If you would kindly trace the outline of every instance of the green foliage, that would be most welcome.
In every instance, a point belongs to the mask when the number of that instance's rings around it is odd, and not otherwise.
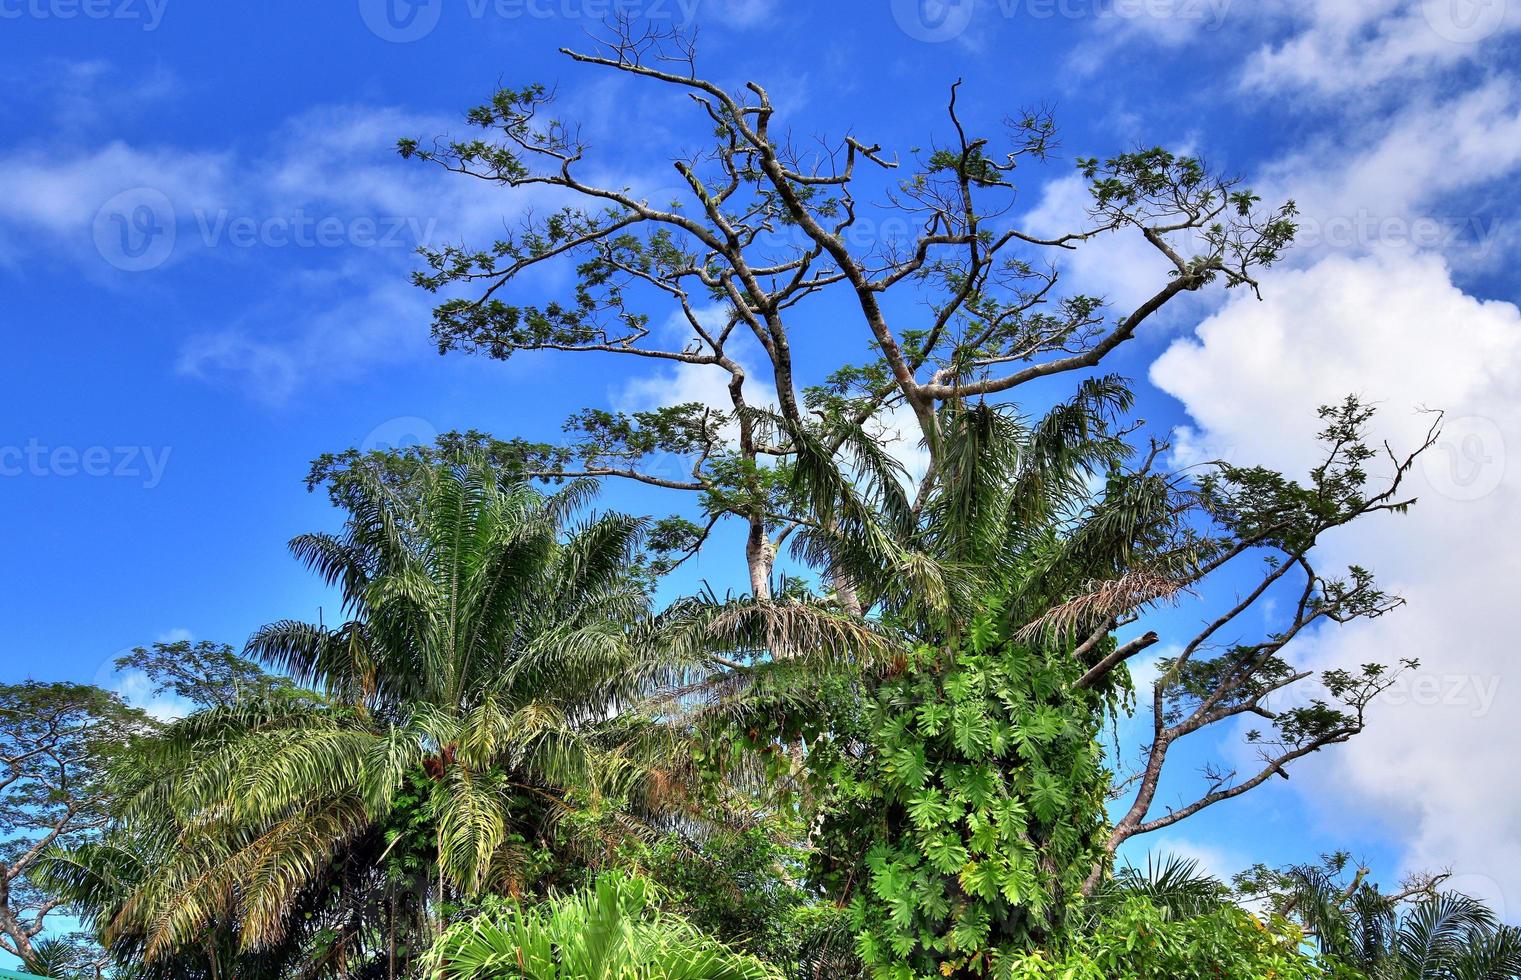
[[[780,973],[757,958],[734,951],[706,936],[681,917],[657,909],[656,889],[649,881],[610,873],[599,878],[591,888],[530,908],[514,902],[491,902],[480,916],[453,925],[440,939],[430,956],[432,976],[440,980],[600,980],[616,977],[637,977],[641,980],[780,980]]]
[[[1445,875],[1409,879],[1397,895],[1385,895],[1367,877],[1367,868],[1352,869],[1347,853],[1324,855],[1319,863],[1274,870],[1258,865],[1236,877],[1237,892],[1301,923],[1312,937],[1323,961],[1345,975],[1381,980],[1510,980],[1521,975],[1521,929],[1502,924],[1490,909],[1467,895],[1439,890]]]
[[[138,647],[113,662],[118,672],[142,674],[151,685],[150,696],[157,697],[167,693],[195,708],[231,707],[241,702],[295,694],[290,679],[268,673],[256,663],[236,654],[231,646],[208,641],[155,642],[151,648]]]
[[[1302,951],[1303,935],[1296,927],[1280,918],[1265,922],[1237,907],[1228,905],[1196,917],[1176,919],[1142,898],[1134,898],[1121,907],[1092,934],[1081,937],[1061,952],[1033,951],[1009,958],[992,975],[1003,980],[1215,980],[1229,978],[1261,980],[1314,980],[1331,976],[1322,966]]]
[[[259,631],[248,648],[324,694],[267,686],[174,724],[122,777],[122,798],[105,842],[58,858],[56,882],[123,955],[168,965],[212,936],[232,941],[239,972],[256,975],[248,956],[317,960],[314,972],[346,972],[357,962],[384,961],[464,898],[525,888],[540,876],[543,840],[563,845],[564,815],[595,807],[619,808],[632,821],[662,803],[646,793],[650,764],[665,752],[621,706],[673,668],[636,641],[636,626],[649,607],[629,561],[641,522],[613,513],[577,522],[588,488],[578,483],[550,498],[477,465],[434,467],[401,484],[363,476],[344,491],[351,514],[342,535],[306,534],[292,542],[293,551],[341,592],[348,620],[332,625],[282,621]]]
[[[836,880],[851,876],[864,856],[860,882],[846,886],[861,957],[877,977],[977,976],[1028,947],[1067,931],[1089,870],[1103,862],[1107,827],[1102,808],[1109,780],[1098,739],[1106,702],[1099,692],[1069,696],[1078,665],[1066,650],[1015,643],[996,609],[973,621],[964,645],[953,657],[921,647],[899,675],[882,682],[864,734],[871,748],[856,759],[822,753],[817,777],[837,787],[837,803],[823,826],[821,846]],[[865,846],[864,855],[851,855],[848,848]]]
[[[113,763],[154,730],[152,719],[125,704],[116,694],[93,686],[62,682],[28,682],[0,685],[0,950],[23,959],[39,954],[32,943],[42,936],[57,905],[38,878],[48,846],[82,846],[97,837],[114,800]]]
[[[737,831],[720,831],[694,843],[670,836],[644,849],[633,861],[647,877],[663,889],[677,909],[696,927],[726,944],[776,963],[796,961],[801,935],[795,927],[794,916],[808,901],[804,891],[792,883],[801,877],[801,861],[794,849],[778,843],[773,827],[758,827]]]

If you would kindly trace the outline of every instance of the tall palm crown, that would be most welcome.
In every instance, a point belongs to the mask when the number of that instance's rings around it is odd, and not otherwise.
[[[307,534],[292,541],[293,552],[340,591],[346,620],[336,626],[286,621],[259,630],[249,649],[318,691],[201,712],[173,726],[146,767],[154,771],[106,841],[59,868],[75,896],[111,939],[152,959],[179,953],[216,929],[232,927],[245,951],[284,948],[295,931],[324,928],[323,955],[352,963],[394,947],[399,883],[381,866],[428,841],[399,890],[405,929],[436,917],[439,897],[518,888],[529,843],[566,810],[605,792],[638,810],[642,787],[669,782],[648,764],[647,729],[626,708],[667,670],[639,629],[650,604],[631,558],[643,522],[616,513],[572,523],[590,493],[582,483],[549,497],[473,464],[429,468],[405,486],[361,475],[344,488],[348,518],[341,535]]]

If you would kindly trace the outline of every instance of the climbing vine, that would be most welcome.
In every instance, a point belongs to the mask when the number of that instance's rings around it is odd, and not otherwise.
[[[853,739],[842,739],[811,753],[815,781],[833,788],[833,798],[817,836],[823,868],[847,898],[861,958],[881,980],[1000,976],[1015,956],[1056,939],[1070,927],[1087,876],[1106,856],[1105,794],[1110,784],[1099,736],[1127,682],[1119,677],[1108,690],[1076,690],[1082,662],[1064,645],[1019,642],[996,606],[974,620],[962,641],[942,649],[923,644],[876,686]]]

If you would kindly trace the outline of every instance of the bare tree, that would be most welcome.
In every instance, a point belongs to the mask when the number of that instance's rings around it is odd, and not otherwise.
[[[929,454],[929,484],[940,453],[938,409],[945,404],[1011,393],[1032,381],[1094,368],[1175,298],[1216,282],[1255,289],[1254,269],[1271,263],[1293,234],[1293,204],[1261,212],[1255,195],[1193,159],[1154,149],[1077,162],[1093,193],[1087,222],[1064,234],[1042,237],[1019,227],[1013,176],[1018,168],[1047,160],[1057,141],[1051,113],[1036,109],[1009,119],[998,138],[970,133],[957,104],[960,82],[952,86],[947,111],[952,140],[907,159],[850,135],[803,147],[794,142],[765,88],[751,81],[736,93],[698,75],[689,40],[620,22],[592,51],[564,53],[578,63],[615,72],[679,95],[713,135],[710,143],[672,161],[677,188],[668,201],[585,177],[593,150],[574,123],[551,116],[552,94],[542,86],[503,90],[469,116],[491,139],[401,143],[402,153],[511,189],[545,188],[574,202],[545,217],[528,212],[515,232],[486,248],[446,247],[428,254],[429,270],[416,278],[427,289],[466,291],[438,306],[433,332],[441,351],[458,349],[500,358],[537,350],[617,355],[714,371],[728,389],[728,410],[684,404],[641,413],[584,412],[568,422],[572,446],[519,443],[513,447],[531,476],[613,476],[700,494],[708,525],[668,525],[671,551],[690,556],[722,517],[744,520],[751,591],[767,598],[778,545],[799,523],[780,498],[774,473],[796,450],[787,430],[873,425],[880,434],[897,411],[912,415]],[[1150,297],[1132,309],[1112,310],[1100,298],[1064,291],[1058,257],[1106,235],[1136,235],[1164,258],[1169,270]],[[841,369],[808,388],[799,379],[793,340],[823,324],[856,331],[878,360]],[[508,302],[508,294],[525,271],[555,261],[576,263],[575,295],[541,307]],[[764,352],[782,427],[757,422],[755,386],[735,352],[742,336]],[[660,346],[650,326],[669,310],[691,331],[686,344]],[[815,312],[832,296],[843,296],[853,311],[848,323]],[[649,464],[684,459],[682,473]]]
[[[1399,494],[1419,455],[1435,444],[1439,434],[1439,417],[1419,447],[1402,457],[1385,444],[1389,474],[1381,491],[1367,492],[1365,465],[1374,454],[1362,439],[1372,411],[1350,398],[1342,407],[1324,410],[1327,453],[1306,489],[1286,483],[1271,470],[1223,466],[1203,481],[1199,505],[1231,532],[1219,553],[1176,584],[1190,589],[1253,552],[1262,560],[1262,572],[1238,600],[1182,644],[1180,653],[1159,662],[1159,677],[1151,690],[1152,734],[1140,771],[1129,782],[1135,793],[1108,841],[1111,854],[1127,839],[1174,825],[1206,808],[1244,794],[1275,776],[1288,780],[1288,765],[1328,746],[1344,742],[1365,730],[1367,707],[1405,671],[1420,666],[1413,660],[1321,672],[1319,695],[1294,704],[1294,691],[1317,674],[1294,666],[1286,654],[1291,645],[1317,623],[1377,618],[1403,605],[1403,600],[1379,589],[1370,571],[1354,565],[1340,578],[1318,571],[1312,552],[1326,533],[1373,514],[1405,511],[1414,501]],[[1250,714],[1263,720],[1272,734],[1249,730],[1247,740],[1258,747],[1258,766],[1246,774],[1208,764],[1203,771],[1205,787],[1196,798],[1154,814],[1159,784],[1169,752],[1180,740],[1212,726]],[[1261,639],[1220,641],[1225,636],[1239,637],[1244,613],[1261,609],[1272,588],[1298,580],[1297,597],[1286,614],[1264,613],[1276,626]],[[1119,650],[1089,673],[1102,672],[1158,639],[1154,633]],[[1275,709],[1274,698],[1290,702]]]

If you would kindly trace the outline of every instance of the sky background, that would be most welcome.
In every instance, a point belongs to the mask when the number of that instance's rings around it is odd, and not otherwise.
[[[671,150],[696,145],[707,128],[683,98],[561,57],[614,9],[699,32],[699,70],[729,87],[759,80],[797,136],[853,134],[903,156],[950,134],[943,108],[958,77],[964,117],[985,132],[1028,105],[1053,106],[1062,140],[1049,165],[1021,171],[1010,221],[1038,233],[1081,226],[1085,193],[1071,160],[1154,145],[1203,154],[1215,168],[1241,175],[1271,203],[1293,197],[1305,216],[1300,246],[1263,280],[1263,300],[1218,290],[1178,303],[1105,365],[1134,379],[1150,430],[1173,438],[1177,466],[1216,456],[1303,472],[1314,461],[1315,406],[1355,392],[1380,405],[1379,434],[1408,447],[1431,423],[1426,407],[1447,412],[1445,437],[1411,481],[1420,506],[1331,539],[1322,561],[1369,564],[1411,604],[1392,617],[1304,637],[1294,658],[1315,668],[1419,657],[1424,667],[1379,704],[1367,734],[1169,832],[1131,844],[1194,855],[1220,874],[1350,848],[1390,884],[1406,871],[1450,869],[1456,884],[1521,921],[1521,679],[1513,667],[1521,540],[1521,313],[1517,313],[1521,142],[1521,0],[912,0],[824,4],[755,0],[354,0],[220,5],[179,0],[0,0],[0,330],[4,383],[0,390],[0,680],[69,679],[141,691],[109,666],[125,649],[167,638],[241,642],[263,622],[312,617],[330,597],[285,552],[292,535],[338,524],[324,496],[303,489],[309,461],[323,452],[418,443],[455,428],[555,441],[563,418],[584,406],[630,409],[721,395],[702,378],[615,359],[526,354],[506,363],[436,353],[428,337],[430,296],[408,285],[418,243],[484,243],[522,211],[523,198],[396,157],[396,138],[464,134],[463,112],[502,85],[546,82],[593,145],[589,170],[616,186],[669,187]],[[1123,308],[1155,289],[1165,272],[1144,244],[1118,236],[1064,258],[1070,282]],[[854,321],[823,315],[794,327],[815,366],[861,359],[866,343]],[[1187,803],[1188,764],[1251,762],[1231,730],[1191,748],[1158,805]],[[744,586],[738,551],[715,548],[676,585]],[[1207,615],[1209,600],[1156,616],[1161,655]],[[517,300],[538,304],[568,295],[564,271],[526,281]],[[605,503],[642,513],[669,509],[658,495],[610,486]]]

